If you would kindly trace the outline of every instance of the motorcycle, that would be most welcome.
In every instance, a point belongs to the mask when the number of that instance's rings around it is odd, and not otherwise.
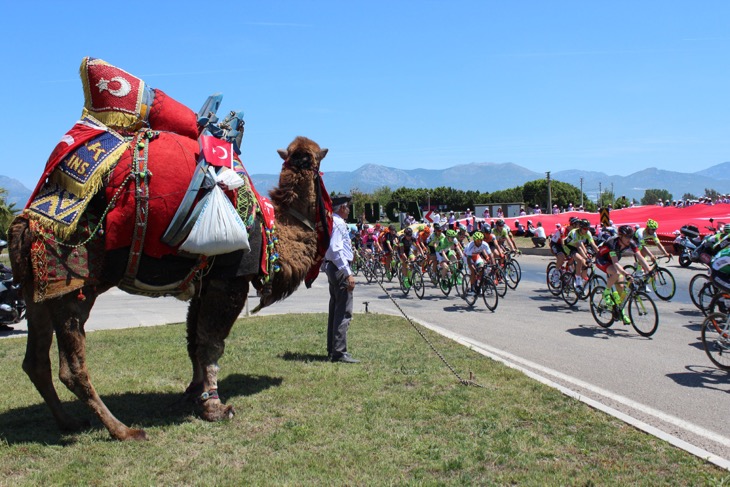
[[[676,244],[675,250],[677,250],[679,255],[679,262],[682,267],[687,267],[692,263],[700,263],[708,265],[719,249],[713,248],[715,242],[712,238],[723,224],[721,221],[716,228],[713,224],[715,219],[711,218],[709,220],[711,225],[706,227],[710,232],[708,236],[703,238],[699,233],[699,229],[695,226],[690,225],[686,225],[679,229],[682,237]]]
[[[25,301],[23,300],[20,285],[14,283],[13,280],[12,270],[0,262],[0,331],[13,330],[10,325],[18,323],[25,317],[26,307]],[[7,246],[7,242],[0,239],[0,254]]]

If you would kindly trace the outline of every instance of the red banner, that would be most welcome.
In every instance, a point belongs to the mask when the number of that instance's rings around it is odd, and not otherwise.
[[[685,208],[650,206],[640,206],[615,210],[610,211],[609,217],[615,226],[626,225],[639,225],[644,228],[647,220],[651,218],[659,222],[658,235],[667,238],[673,238],[674,231],[687,224],[696,225],[704,236],[711,233],[707,226],[718,227],[718,223],[730,223],[730,204],[718,204],[712,205],[696,204]],[[554,229],[556,222],[566,226],[570,217],[587,218],[593,226],[600,225],[600,213],[573,211],[552,215],[530,215],[503,219],[514,232],[514,221],[519,220],[525,227],[528,219],[535,225],[540,221],[548,234]],[[713,223],[709,222],[712,217]]]

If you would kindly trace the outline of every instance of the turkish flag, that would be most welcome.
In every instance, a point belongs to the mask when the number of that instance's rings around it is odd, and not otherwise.
[[[99,59],[90,59],[86,65],[86,73],[89,92],[91,98],[90,109],[99,112],[116,110],[132,114],[139,115],[140,104],[144,82],[140,79]],[[84,67],[82,64],[82,77]]]
[[[213,166],[222,167],[233,168],[233,156],[234,152],[231,143],[222,140],[212,136],[201,136],[200,139],[201,152],[207,162]]]

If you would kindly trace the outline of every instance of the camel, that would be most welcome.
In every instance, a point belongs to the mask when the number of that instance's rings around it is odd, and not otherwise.
[[[88,427],[88,423],[72,417],[64,410],[53,384],[49,352],[55,330],[59,352],[59,375],[61,382],[93,411],[115,440],[147,440],[145,430],[128,427],[113,415],[96,392],[87,369],[84,326],[97,297],[120,282],[104,281],[98,286],[84,286],[81,290],[86,299],[79,299],[79,290],[39,302],[33,302],[33,278],[30,252],[33,235],[27,218],[19,217],[12,223],[9,233],[11,265],[16,279],[20,280],[27,304],[28,339],[23,368],[49,407],[60,429],[64,431],[76,431]],[[297,137],[286,149],[277,151],[284,161],[278,186],[270,191],[270,198],[275,210],[281,271],[272,276],[269,292],[262,294],[260,306],[267,306],[288,296],[297,289],[307,273],[321,257],[317,248],[317,233],[311,222],[317,222],[320,163],[328,151],[306,137]],[[224,342],[246,302],[250,283],[256,282],[257,274],[237,277],[203,277],[197,294],[190,301],[187,316],[187,351],[192,364],[193,374],[184,396],[195,401],[201,417],[209,422],[232,418],[235,412],[233,406],[224,404],[218,396],[218,361],[224,353]],[[126,255],[105,253],[105,266],[114,264],[110,259],[126,261]]]

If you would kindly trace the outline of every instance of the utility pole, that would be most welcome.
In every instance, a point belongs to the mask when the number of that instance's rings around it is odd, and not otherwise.
[[[552,213],[552,205],[551,186],[550,171],[548,171],[547,173],[546,171],[547,187],[547,191],[548,203],[547,205],[548,211],[551,215]]]
[[[582,208],[584,204],[583,197],[583,177],[580,177],[580,183],[581,201],[581,206]]]

